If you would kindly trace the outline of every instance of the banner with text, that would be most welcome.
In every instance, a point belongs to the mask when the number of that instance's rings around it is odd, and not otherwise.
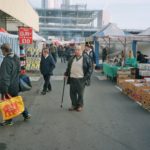
[[[28,27],[19,27],[19,44],[32,44],[32,39],[33,41],[32,34],[32,28]]]

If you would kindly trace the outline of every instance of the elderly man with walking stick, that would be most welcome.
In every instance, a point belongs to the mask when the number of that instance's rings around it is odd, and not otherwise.
[[[86,80],[90,78],[92,71],[92,63],[90,59],[87,55],[83,54],[83,52],[81,48],[81,46],[77,45],[75,47],[75,55],[69,60],[68,65],[66,71],[64,75],[65,75],[65,79],[67,79],[67,83],[70,84],[70,96],[72,104],[71,108],[69,108],[69,111],[77,111],[79,112],[83,110],[83,106],[84,104],[83,99],[85,86]]]

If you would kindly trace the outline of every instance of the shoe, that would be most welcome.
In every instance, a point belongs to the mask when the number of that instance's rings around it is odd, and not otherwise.
[[[48,88],[47,92],[51,92],[53,90],[49,89]]]
[[[81,112],[83,109],[83,107],[78,107],[76,110],[76,111]]]
[[[73,106],[69,108],[68,111],[75,111],[76,109],[77,108]]]
[[[31,118],[31,114],[27,114],[29,115],[26,117],[24,117],[24,121],[30,120]]]
[[[13,121],[4,121],[0,123],[1,126],[6,126],[6,125],[10,126],[14,125]]]
[[[42,95],[46,95],[46,92],[44,91],[41,92]]]

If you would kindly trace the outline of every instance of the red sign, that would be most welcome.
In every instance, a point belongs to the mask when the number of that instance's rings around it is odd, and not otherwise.
[[[32,44],[32,28],[28,27],[19,27],[19,44]]]

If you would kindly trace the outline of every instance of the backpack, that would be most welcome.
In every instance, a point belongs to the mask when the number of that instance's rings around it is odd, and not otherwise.
[[[19,78],[19,91],[22,92],[28,91],[31,90],[32,87],[30,79],[27,75],[20,75]]]

